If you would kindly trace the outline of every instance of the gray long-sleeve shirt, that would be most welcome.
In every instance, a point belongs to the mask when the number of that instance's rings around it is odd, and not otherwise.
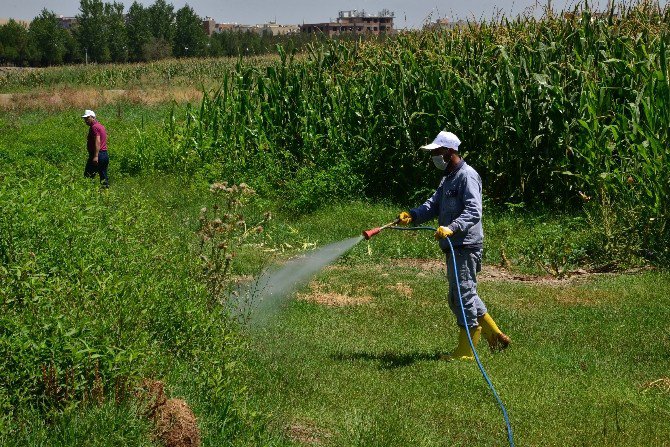
[[[418,207],[410,210],[414,223],[418,225],[437,217],[440,226],[446,226],[455,232],[450,238],[454,247],[467,246],[475,248],[481,248],[483,243],[483,230],[481,222],[482,216],[482,183],[479,174],[463,160],[453,170],[446,174],[435,192],[425,203]],[[447,240],[440,240],[440,248],[447,253],[449,249]]]

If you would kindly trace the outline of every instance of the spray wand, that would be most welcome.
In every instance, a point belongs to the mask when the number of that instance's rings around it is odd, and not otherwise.
[[[478,354],[472,341],[469,328],[466,325],[466,330],[469,343],[480,371],[493,394],[502,412],[506,424],[507,430],[508,440],[510,447],[514,447],[513,434],[507,411],[502,401],[494,387],[479,358]],[[367,240],[376,235],[385,229],[412,231],[423,230],[437,231],[435,227],[424,226],[406,227],[397,225],[401,219],[397,219],[383,226],[364,231],[362,233],[363,237]],[[458,275],[454,274],[453,276],[456,282],[456,289],[458,292],[458,299],[462,316],[464,322],[466,318],[463,305]],[[454,272],[458,271],[454,249],[450,239],[446,237],[450,249]]]
[[[381,232],[383,230],[391,227],[397,225],[400,221],[400,219],[395,219],[395,220],[385,225],[371,229],[363,231],[362,233],[363,237],[367,240]]]
[[[435,227],[425,226],[417,226],[411,227],[397,226],[401,219],[394,220],[394,221],[380,227],[373,228],[362,232],[362,236],[367,240],[371,239],[371,238],[379,233],[383,230],[387,229],[411,231],[424,230],[436,231],[437,229]]]

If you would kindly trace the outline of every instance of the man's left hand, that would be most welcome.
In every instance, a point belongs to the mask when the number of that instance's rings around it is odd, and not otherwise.
[[[94,162],[92,163],[98,164],[98,157],[93,157],[92,161]]]
[[[436,231],[434,235],[435,239],[440,240],[451,236],[455,233],[452,230],[445,226],[439,226]]]

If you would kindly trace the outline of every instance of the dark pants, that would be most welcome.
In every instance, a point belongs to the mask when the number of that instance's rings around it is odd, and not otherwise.
[[[109,187],[109,182],[107,172],[109,161],[109,157],[107,151],[100,151],[98,155],[98,162],[97,164],[93,162],[92,157],[89,157],[86,164],[84,176],[88,178],[95,178],[96,174],[98,174],[101,182],[105,187]]]

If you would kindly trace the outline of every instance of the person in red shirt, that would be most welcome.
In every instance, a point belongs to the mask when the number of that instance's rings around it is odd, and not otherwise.
[[[87,139],[88,160],[87,161],[84,174],[86,178],[94,178],[98,174],[101,182],[104,187],[109,187],[109,181],[107,171],[109,160],[107,149],[107,136],[105,127],[101,123],[97,121],[95,113],[91,110],[85,110],[84,115],[82,117],[87,125],[90,127]]]

